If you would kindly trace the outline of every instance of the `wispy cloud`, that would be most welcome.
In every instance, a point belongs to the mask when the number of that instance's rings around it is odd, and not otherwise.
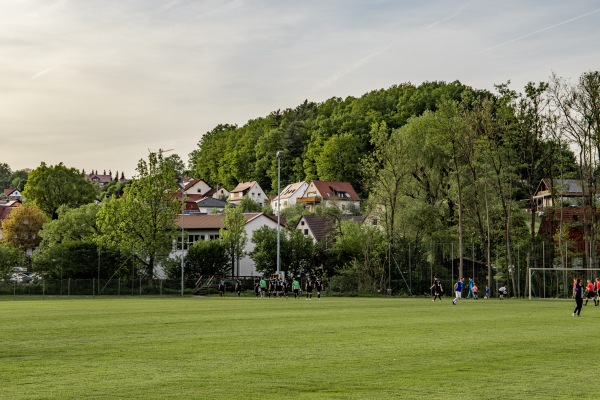
[[[460,9],[452,14],[451,14],[446,17],[427,25],[426,29],[430,29],[435,27],[441,23],[446,22],[453,19],[458,16],[463,12],[463,7],[460,7]]]
[[[378,57],[398,43],[401,39],[397,39],[383,47],[373,52],[353,63],[344,69],[333,74],[327,79],[317,85],[316,88],[321,88],[329,86],[345,76],[358,70],[373,59]],[[417,31],[422,31],[423,29],[430,30],[443,23],[451,20],[460,15],[463,11],[463,7],[460,7],[457,11],[424,27],[417,29]],[[404,33],[406,36],[408,33]]]
[[[50,67],[38,72],[29,78],[29,80],[34,80],[39,78],[47,74],[56,68],[56,66],[52,66]]]
[[[361,68],[361,67],[372,59],[377,57],[387,50],[393,46],[394,41],[386,46],[366,56],[344,69],[340,71],[335,73],[327,79],[316,86],[317,88],[321,88],[326,87],[332,84],[341,78]]]
[[[589,16],[600,12],[600,9],[597,9],[590,12],[571,18],[561,22],[538,30],[522,36],[503,42],[497,44],[487,48],[480,51],[482,53],[495,49],[499,47],[507,45],[521,40],[538,34],[555,28],[572,22]]]

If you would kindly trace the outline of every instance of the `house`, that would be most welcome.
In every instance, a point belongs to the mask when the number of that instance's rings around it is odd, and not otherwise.
[[[334,242],[336,237],[339,232],[338,221],[335,217],[328,215],[304,215],[299,221],[295,228],[302,232],[304,236],[312,238],[314,243],[322,243],[327,245]],[[363,223],[363,218],[359,216],[344,216],[342,220],[353,220],[358,223]]]
[[[188,194],[199,194],[205,196],[207,192],[211,191],[212,189],[204,180],[200,179],[192,179],[184,182],[184,191]]]
[[[553,197],[556,198],[560,205],[567,203],[570,205],[578,205],[581,203],[583,196],[582,181],[573,179],[554,180],[554,187],[549,179],[542,179],[537,188],[533,197],[535,209],[532,211],[542,211],[546,208],[554,206],[553,201]]]
[[[570,253],[582,254],[586,251],[585,228],[591,227],[591,223],[592,211],[588,208],[570,208],[560,209],[549,209],[544,212],[539,228],[538,235],[558,244],[556,234],[559,230],[561,226],[566,230],[566,238]],[[600,209],[596,209],[594,215],[595,221],[600,221]]]
[[[84,175],[84,179],[85,179],[100,187],[102,187],[106,185],[112,181],[113,179],[112,172],[111,172],[107,175],[105,170],[103,174],[98,174],[97,169],[96,171],[92,171],[92,173]]]
[[[304,192],[300,197],[296,198],[296,202],[303,203],[309,212],[315,212],[317,207],[337,207],[345,214],[351,214],[360,209],[360,204],[361,200],[349,182],[336,182],[320,181],[312,180]]]
[[[198,209],[200,213],[207,214],[222,213],[226,207],[231,206],[235,207],[235,205],[230,205],[225,201],[217,199],[210,197],[206,197],[196,202]]]
[[[216,188],[213,188],[206,193],[205,192],[205,197],[211,197],[218,200],[225,200],[229,198],[230,196],[230,192],[225,189],[225,188],[217,186]]]
[[[224,228],[223,218],[225,214],[194,214],[190,215],[180,215],[175,222],[179,229],[183,228],[188,239],[184,242],[184,251],[190,246],[197,241],[204,240],[215,240],[219,238],[220,229]],[[245,225],[245,229],[248,240],[244,248],[244,255],[240,258],[239,269],[235,271],[235,276],[257,276],[260,274],[255,270],[254,263],[249,255],[254,249],[255,245],[250,240],[254,232],[264,226],[273,228],[277,228],[277,222],[275,218],[262,213],[245,213],[244,215],[247,221]],[[181,238],[179,238],[176,249],[172,252],[172,256],[179,256],[182,254],[181,245]]]
[[[236,205],[240,203],[243,198],[247,197],[256,203],[261,207],[265,206],[267,203],[267,197],[265,193],[260,186],[255,180],[251,182],[243,182],[238,184],[235,189],[232,190],[229,197],[229,202]]]
[[[199,209],[197,205],[197,201],[203,199],[203,196],[199,194],[187,194],[186,192],[184,199],[185,199],[184,203],[185,203],[184,209],[185,214],[200,213]],[[183,193],[179,192],[175,194],[175,197],[181,204],[182,200],[182,194]]]
[[[22,195],[20,190],[15,188],[13,189],[4,189],[3,194],[9,199],[13,200],[17,200],[21,201],[22,199]]]
[[[272,209],[277,216],[278,211],[294,205],[296,204],[296,199],[302,195],[308,187],[308,183],[303,181],[287,185],[278,196],[275,196],[270,202]]]

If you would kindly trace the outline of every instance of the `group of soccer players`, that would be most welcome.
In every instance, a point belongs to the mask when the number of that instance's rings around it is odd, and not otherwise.
[[[596,306],[600,305],[600,278],[596,278],[594,283],[589,279],[587,279],[587,284],[583,287],[581,279],[575,277],[573,284],[573,297],[576,302],[576,306],[572,314],[573,317],[579,317],[583,305],[587,305],[589,299],[594,299],[594,305]],[[583,300],[585,297],[585,304],[583,304]]]
[[[443,289],[442,284],[438,277],[434,276],[433,280],[433,284],[429,289],[433,289],[434,293],[432,301],[435,301],[437,297],[442,302],[442,297]],[[455,297],[452,301],[453,304],[456,305],[462,296],[463,287],[465,286],[463,277],[460,277],[454,286]],[[478,300],[478,288],[473,279],[469,278],[468,288],[469,292],[467,298],[473,297],[473,299]],[[485,298],[489,298],[490,294],[489,287],[486,286],[486,291]],[[503,287],[499,290],[503,294]]]
[[[584,305],[587,305],[589,299],[593,299],[595,307],[596,306],[600,305],[600,278],[596,278],[594,283],[588,278],[584,293],[586,299]]]
[[[294,298],[297,299],[301,298],[302,294],[301,283],[296,277],[290,282],[287,278],[283,279],[275,277],[271,277],[269,280],[264,278],[254,280],[254,289],[256,298],[272,298],[289,298],[290,291],[294,294]],[[317,294],[317,299],[320,300],[322,291],[324,287],[323,281],[318,276],[314,281],[310,276],[308,276],[304,285],[304,291],[306,295],[306,300],[312,300],[313,289]]]

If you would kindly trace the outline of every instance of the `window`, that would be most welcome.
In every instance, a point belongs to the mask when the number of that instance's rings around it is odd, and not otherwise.
[[[304,235],[307,236],[308,236],[308,229],[304,229]]]
[[[300,224],[302,225],[300,226],[304,226],[305,225],[305,221],[303,219]]]

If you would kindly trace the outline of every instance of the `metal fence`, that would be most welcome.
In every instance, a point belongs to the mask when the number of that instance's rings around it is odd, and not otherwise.
[[[149,279],[136,279],[130,280],[116,279],[108,280],[86,279],[74,279],[52,280],[43,279],[35,282],[0,282],[0,296],[56,296],[69,297],[73,296],[82,297],[110,296],[117,297],[153,295],[154,296],[182,296],[181,281],[175,280]],[[196,291],[195,282],[184,282],[184,295],[193,295]]]

